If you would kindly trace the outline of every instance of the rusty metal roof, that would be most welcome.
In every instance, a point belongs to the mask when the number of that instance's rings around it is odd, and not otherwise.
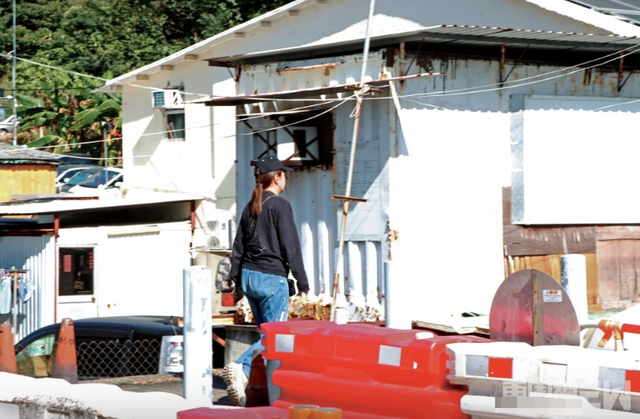
[[[261,93],[245,95],[217,97],[190,102],[204,104],[208,106],[228,106],[249,104],[284,99],[309,98],[324,95],[346,94],[350,95],[363,88],[357,84],[342,84],[338,85],[326,86],[286,91]],[[371,88],[371,92],[376,92],[382,89],[387,89],[390,81],[414,79],[414,78],[434,76],[441,76],[443,73],[423,73],[412,75],[365,81],[364,85]],[[346,99],[347,95],[342,97]]]
[[[55,154],[29,148],[25,146],[16,146],[9,144],[0,142],[0,164],[59,164],[62,156]]]
[[[437,25],[428,28],[382,36],[372,37],[370,43],[372,49],[395,45],[404,42],[420,42],[426,44],[457,44],[490,46],[497,45],[518,46],[552,50],[615,51],[640,45],[640,38],[633,36],[624,36],[569,32],[564,32],[461,25]],[[314,45],[219,57],[207,59],[210,66],[233,67],[233,66],[257,64],[278,61],[315,58],[361,51],[363,41],[358,39],[328,44]]]
[[[114,198],[94,199],[88,198],[73,199],[69,196],[57,195],[48,195],[38,198],[12,201],[0,203],[0,217],[18,215],[34,215],[57,214],[108,209],[124,208],[167,203],[180,203],[196,201],[202,199],[201,196],[182,194],[158,193],[150,196],[146,196],[127,198]]]

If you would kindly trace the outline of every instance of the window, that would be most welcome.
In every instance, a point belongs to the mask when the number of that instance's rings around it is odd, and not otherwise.
[[[330,166],[333,162],[333,118],[331,114],[319,115],[315,117],[311,114],[302,115],[282,115],[274,117],[267,123],[267,127],[253,128],[254,161],[271,155],[283,161],[285,165],[293,167],[318,166]]]
[[[58,292],[60,296],[81,295],[90,295],[94,293],[94,248],[60,248],[59,253],[60,257],[59,272],[59,288]]]
[[[167,110],[165,115],[167,128],[168,133],[167,134],[168,138],[174,140],[185,140],[185,117],[184,110],[180,109],[181,110]]]
[[[276,135],[275,131],[266,131],[262,132],[254,132],[253,137],[253,141],[255,160],[270,156],[277,157],[277,146]]]
[[[57,334],[49,334],[31,343],[22,349],[16,354],[16,358],[18,374],[34,377],[48,377],[52,375],[54,360],[53,348],[57,340]]]

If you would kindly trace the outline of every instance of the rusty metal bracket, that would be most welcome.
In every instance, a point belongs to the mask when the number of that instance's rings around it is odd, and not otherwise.
[[[519,60],[515,60],[513,65],[509,71],[506,75],[504,75],[506,70],[505,68],[506,64],[506,45],[502,43],[501,47],[501,51],[499,71],[499,81],[500,79],[499,87],[502,88],[514,70],[517,66],[519,61],[523,58],[528,49],[528,46],[525,48],[518,59]]]
[[[632,70],[630,70],[628,75],[623,80],[624,70],[624,56],[621,52],[620,57],[619,66],[618,70],[618,74],[617,91],[620,92],[631,76],[637,68],[640,63],[640,61],[636,62],[636,63]]]
[[[348,196],[332,195],[332,199],[350,201],[363,202],[367,202],[367,199],[355,197]]]

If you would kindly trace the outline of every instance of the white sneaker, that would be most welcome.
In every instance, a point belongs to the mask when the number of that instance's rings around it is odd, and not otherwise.
[[[242,365],[238,363],[233,362],[226,365],[223,369],[222,376],[227,386],[228,397],[233,404],[237,406],[244,406],[246,401],[245,389],[248,383],[248,379],[243,371]]]

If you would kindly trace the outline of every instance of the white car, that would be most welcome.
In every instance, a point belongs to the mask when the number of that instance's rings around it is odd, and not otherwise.
[[[58,193],[62,192],[61,188],[69,182],[77,173],[89,170],[92,170],[98,166],[71,165],[62,165],[58,167],[57,172],[58,174],[55,180],[56,189]]]
[[[119,187],[123,181],[123,169],[120,167],[105,167],[100,170],[85,180],[73,187],[67,192],[85,196],[104,195],[104,191],[119,191]]]
[[[14,126],[14,122],[15,120],[14,115],[9,116],[9,117],[2,121],[0,121],[0,136],[2,136],[8,133],[13,133]]]

